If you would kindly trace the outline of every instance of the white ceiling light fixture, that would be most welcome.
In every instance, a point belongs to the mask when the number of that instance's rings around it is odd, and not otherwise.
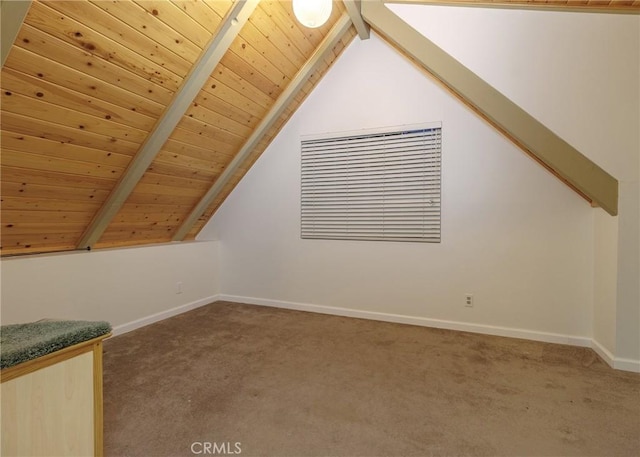
[[[332,8],[332,0],[293,0],[292,2],[294,14],[299,22],[306,27],[311,28],[317,28],[323,25],[327,21],[331,14]]]

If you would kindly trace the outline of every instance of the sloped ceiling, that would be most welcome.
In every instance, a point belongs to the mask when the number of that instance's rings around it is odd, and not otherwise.
[[[33,1],[2,70],[2,255],[70,250],[85,247],[78,245],[108,199],[118,187],[137,154],[175,98],[190,72],[227,17],[234,4],[230,1],[159,0],[155,1]],[[294,20],[290,2],[262,1],[257,5],[188,108],[166,140],[112,219],[107,220],[92,247],[100,248],[171,241],[178,229],[186,230],[185,240],[193,238],[354,36],[356,32],[351,26],[337,36],[319,59],[315,55],[334,26],[346,14],[342,2],[335,2],[331,18],[321,29],[305,29]],[[313,58],[318,60],[303,82],[268,126],[253,138],[255,144],[191,226],[185,229],[183,223],[266,117],[274,115],[272,110],[297,74]]]
[[[294,19],[290,1],[173,0],[69,1],[33,1],[1,70],[1,89],[2,256],[134,245],[193,239],[357,33],[349,18],[357,24],[361,38],[369,33],[356,13],[358,1],[345,2],[335,1],[331,19],[320,29],[306,29]],[[475,0],[421,0],[425,3],[456,5],[536,7],[607,11],[638,10],[640,1],[571,0],[551,2],[544,0],[479,1]],[[212,50],[221,54],[210,71],[203,73],[201,64]],[[185,99],[185,90],[194,85],[195,72],[202,78],[192,98]],[[229,38],[228,47],[215,40]],[[164,122],[173,115],[176,123]],[[236,25],[239,31],[226,35]],[[187,107],[181,111],[176,108],[181,103]]]

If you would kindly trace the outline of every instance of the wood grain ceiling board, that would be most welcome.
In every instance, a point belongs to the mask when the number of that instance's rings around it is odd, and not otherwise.
[[[33,2],[2,70],[1,86],[2,142],[2,255],[69,250],[74,249],[78,238],[111,191],[174,94],[221,20],[220,9],[231,2],[109,2],[48,1]],[[157,193],[157,198],[137,199],[171,204],[189,202],[196,198],[198,186],[193,183],[174,195],[169,195],[154,183],[145,181],[140,183],[142,191]],[[205,20],[197,21],[192,17],[204,7],[210,12]],[[177,172],[173,184],[178,185],[180,180],[191,182],[192,177]],[[211,179],[213,173],[202,171],[205,180]]]
[[[143,180],[154,182],[156,187],[137,186],[114,221],[96,244],[96,248],[113,246],[134,237],[150,243],[171,240],[171,236],[198,201],[214,183],[300,68],[309,58],[344,10],[341,2],[337,2],[331,17],[325,26],[316,30],[303,28],[294,20],[290,2],[267,2],[263,0],[250,17],[169,139],[145,174]],[[186,188],[195,189],[196,200],[188,201],[185,195],[175,202],[180,208],[157,209],[154,202],[149,200],[152,191],[178,197]],[[132,210],[134,206],[144,213],[159,215],[168,210],[166,219],[174,221],[172,228],[165,224],[161,226],[141,220]],[[172,178],[174,169],[180,169],[182,178],[189,176],[190,180],[175,182]],[[149,206],[143,207],[139,201],[147,201]]]

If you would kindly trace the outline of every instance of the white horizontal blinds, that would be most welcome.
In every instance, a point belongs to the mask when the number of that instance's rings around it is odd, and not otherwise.
[[[441,193],[441,126],[435,127],[416,127],[400,131],[363,133],[351,135],[303,139],[301,146],[302,151],[301,238],[440,242]]]

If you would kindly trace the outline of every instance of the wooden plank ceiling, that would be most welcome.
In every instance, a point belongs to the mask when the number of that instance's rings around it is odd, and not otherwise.
[[[180,0],[100,1],[33,1],[1,73],[2,255],[74,250],[101,209],[165,111],[234,4],[229,0]],[[320,29],[307,29],[294,20],[290,2],[264,0],[259,3],[139,181],[92,247],[98,248],[168,242],[278,101],[298,72],[308,62],[346,12],[342,2],[335,2],[331,19]],[[345,28],[314,67],[309,78],[261,137],[206,210],[186,232],[186,239],[193,239],[357,32],[353,27]]]
[[[234,23],[241,0],[103,0],[33,1],[1,70],[1,252],[3,256],[80,249],[124,246],[193,239],[357,33],[348,18],[359,24],[359,35],[365,39],[369,31],[357,12],[359,1],[347,0],[349,16],[342,1],[335,1],[331,19],[320,29],[306,29],[294,19],[290,2],[275,0],[251,0],[248,20]],[[638,13],[639,0],[418,0],[428,4],[554,8],[618,12],[628,10]],[[210,46],[233,25],[240,27],[211,72],[203,73],[206,81],[183,114],[175,109],[200,62],[205,61]],[[179,121],[160,137],[162,146],[147,154],[145,146],[163,125],[162,119],[177,111]],[[142,172],[130,179],[142,162]]]

